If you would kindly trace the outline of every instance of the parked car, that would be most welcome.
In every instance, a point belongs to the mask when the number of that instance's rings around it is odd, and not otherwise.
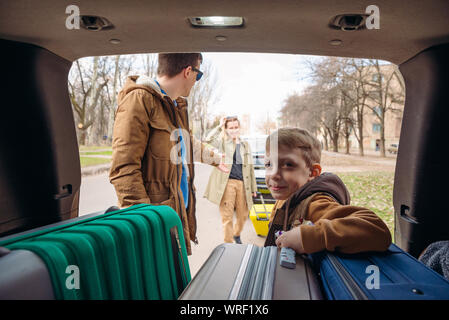
[[[398,144],[390,144],[390,145],[387,149],[387,151],[391,154],[397,154],[398,150]]]
[[[265,151],[266,140],[269,135],[258,135],[256,136],[242,136],[242,140],[246,141],[249,143],[251,150],[253,159],[258,195],[256,199],[254,199],[254,204],[261,204],[265,203],[269,204],[273,204],[275,201],[266,185],[265,180],[265,167],[264,163]]]
[[[264,163],[265,151],[265,147],[267,135],[258,135],[256,136],[242,136],[242,141],[247,141],[251,149],[253,160],[253,162],[255,170],[265,170]]]

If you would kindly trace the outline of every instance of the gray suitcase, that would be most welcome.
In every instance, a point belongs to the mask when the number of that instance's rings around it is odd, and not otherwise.
[[[276,247],[260,247],[253,245],[229,244],[222,244],[215,248],[207,260],[180,296],[180,300],[304,300],[323,300],[317,276],[312,269],[310,261],[296,254],[296,268],[292,269],[284,268],[279,265],[280,250]]]

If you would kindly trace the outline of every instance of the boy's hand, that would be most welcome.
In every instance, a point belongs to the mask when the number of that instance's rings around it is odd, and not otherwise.
[[[253,197],[256,198],[257,196],[257,192],[253,192]]]
[[[276,242],[275,242],[278,248],[287,247],[291,248],[300,254],[304,253],[304,250],[301,237],[300,228],[299,226],[289,230],[291,231],[284,232],[277,238]]]

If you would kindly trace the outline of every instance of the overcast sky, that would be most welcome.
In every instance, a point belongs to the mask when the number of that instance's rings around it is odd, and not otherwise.
[[[307,77],[307,68],[304,63],[306,59],[314,59],[310,56],[279,54],[232,53],[231,53],[203,53],[205,63],[210,62],[215,69],[218,80],[218,89],[220,93],[220,101],[209,110],[214,114],[237,115],[250,114],[254,131],[255,121],[260,121],[267,118],[267,111],[272,119],[276,119],[284,101],[288,96],[296,91],[300,93],[304,87],[309,84]]]

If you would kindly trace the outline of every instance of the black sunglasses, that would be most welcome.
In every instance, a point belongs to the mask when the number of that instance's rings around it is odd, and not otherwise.
[[[192,70],[196,72],[197,72],[196,81],[199,81],[203,75],[203,72],[198,69],[197,69],[192,66]]]

